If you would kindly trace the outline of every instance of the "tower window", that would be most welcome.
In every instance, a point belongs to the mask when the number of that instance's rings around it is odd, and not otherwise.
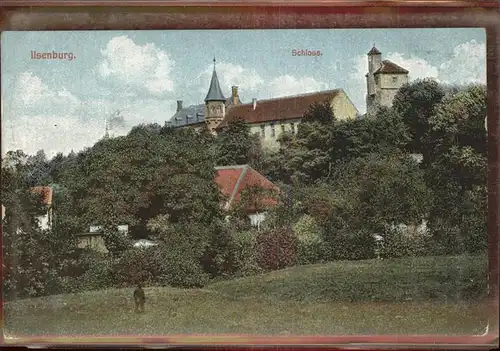
[[[295,133],[295,125],[296,124],[292,123],[290,124],[291,130],[291,131],[294,135]]]
[[[271,124],[271,136],[274,137],[275,137],[275,124],[273,124],[275,123]]]
[[[263,125],[265,124],[261,125],[261,136],[264,137],[265,137],[265,125]]]
[[[285,125],[283,124],[281,124],[281,132],[284,133],[285,133]]]
[[[392,78],[392,82],[395,83],[397,82],[397,76],[393,76]]]

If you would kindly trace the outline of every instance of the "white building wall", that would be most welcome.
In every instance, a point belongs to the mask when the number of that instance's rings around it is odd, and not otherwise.
[[[263,212],[264,213],[255,213],[248,216],[250,220],[251,225],[255,227],[260,227],[264,220],[265,220],[267,213]]]
[[[263,147],[269,149],[274,149],[279,147],[278,138],[285,132],[290,133],[294,131],[296,133],[298,129],[298,124],[300,123],[300,119],[296,119],[294,120],[288,120],[283,122],[269,123],[258,123],[250,125],[250,132],[253,134],[257,134],[260,136]],[[273,124],[274,126],[274,134],[273,131]]]
[[[44,214],[46,215],[40,216],[38,218],[39,225],[42,230],[46,230],[50,229],[49,215],[48,214]]]
[[[398,74],[379,74],[379,87],[378,92],[380,95],[378,101],[381,106],[391,107],[393,102],[394,98],[399,90],[403,85],[408,83],[408,75]]]

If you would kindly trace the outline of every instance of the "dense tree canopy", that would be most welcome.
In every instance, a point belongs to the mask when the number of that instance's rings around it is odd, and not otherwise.
[[[7,208],[3,226],[4,259],[7,290],[27,297],[78,289],[118,286],[125,281],[131,283],[144,273],[153,283],[185,287],[202,286],[210,279],[259,271],[257,248],[283,249],[273,240],[273,233],[285,233],[293,239],[297,262],[310,263],[340,259],[363,259],[375,257],[375,233],[387,240],[386,258],[420,254],[452,254],[484,251],[487,246],[487,134],[484,127],[487,110],[487,95],[485,86],[448,87],[427,79],[406,84],[396,95],[393,106],[380,108],[374,117],[342,120],[335,117],[329,103],[313,104],[304,115],[296,133],[282,133],[277,150],[265,150],[246,122],[240,119],[231,122],[215,137],[206,131],[169,128],[154,124],[136,126],[125,136],[102,139],[91,147],[68,155],[57,154],[49,160],[42,150],[31,156],[19,151],[8,152],[2,160],[2,204]],[[230,214],[222,209],[223,200],[215,180],[215,166],[249,164],[280,187],[278,206],[259,209],[269,213],[261,228],[267,234],[258,236],[248,224],[247,206],[255,206],[263,191],[252,188],[242,194],[241,203]],[[112,254],[102,259],[76,249],[77,234],[87,231],[92,224],[104,226],[106,246]],[[53,189],[54,226],[49,230],[40,230],[37,219],[46,209],[29,187],[49,184]],[[130,251],[130,239],[116,232],[116,225],[129,224],[132,238],[153,238],[161,244],[152,251]],[[392,229],[400,224],[417,225],[425,221],[429,224],[424,238],[415,233],[410,237]],[[421,164],[413,157],[415,153],[424,155]],[[131,274],[122,267],[133,267]]]

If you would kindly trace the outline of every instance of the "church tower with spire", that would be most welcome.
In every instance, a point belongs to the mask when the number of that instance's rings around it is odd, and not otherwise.
[[[226,104],[225,106],[226,99],[222,93],[216,71],[215,63],[216,63],[215,56],[213,60],[214,65],[213,72],[211,80],[209,89],[205,99],[205,122],[207,127],[210,132],[215,133],[215,130],[225,117],[226,111]]]

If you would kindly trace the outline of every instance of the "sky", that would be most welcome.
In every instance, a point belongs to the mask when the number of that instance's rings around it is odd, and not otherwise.
[[[331,89],[343,88],[361,114],[365,112],[367,53],[374,43],[385,58],[409,70],[410,80],[431,77],[443,83],[464,84],[486,82],[486,37],[483,29],[467,28],[448,29],[395,29],[211,30],[21,32],[2,32],[1,39],[2,156],[6,151],[20,149],[32,155],[42,148],[49,158],[60,152],[66,154],[72,150],[76,152],[92,145],[105,134],[105,119],[119,111],[121,118],[112,119],[112,134],[122,135],[139,123],[156,123],[163,125],[175,112],[177,100],[183,100],[183,106],[203,103],[210,81],[215,55],[217,72],[225,97],[230,95],[232,85],[239,85],[239,95],[243,102]],[[67,53],[64,59],[32,59],[32,52],[48,52]],[[292,56],[294,50],[320,51],[322,56]]]

